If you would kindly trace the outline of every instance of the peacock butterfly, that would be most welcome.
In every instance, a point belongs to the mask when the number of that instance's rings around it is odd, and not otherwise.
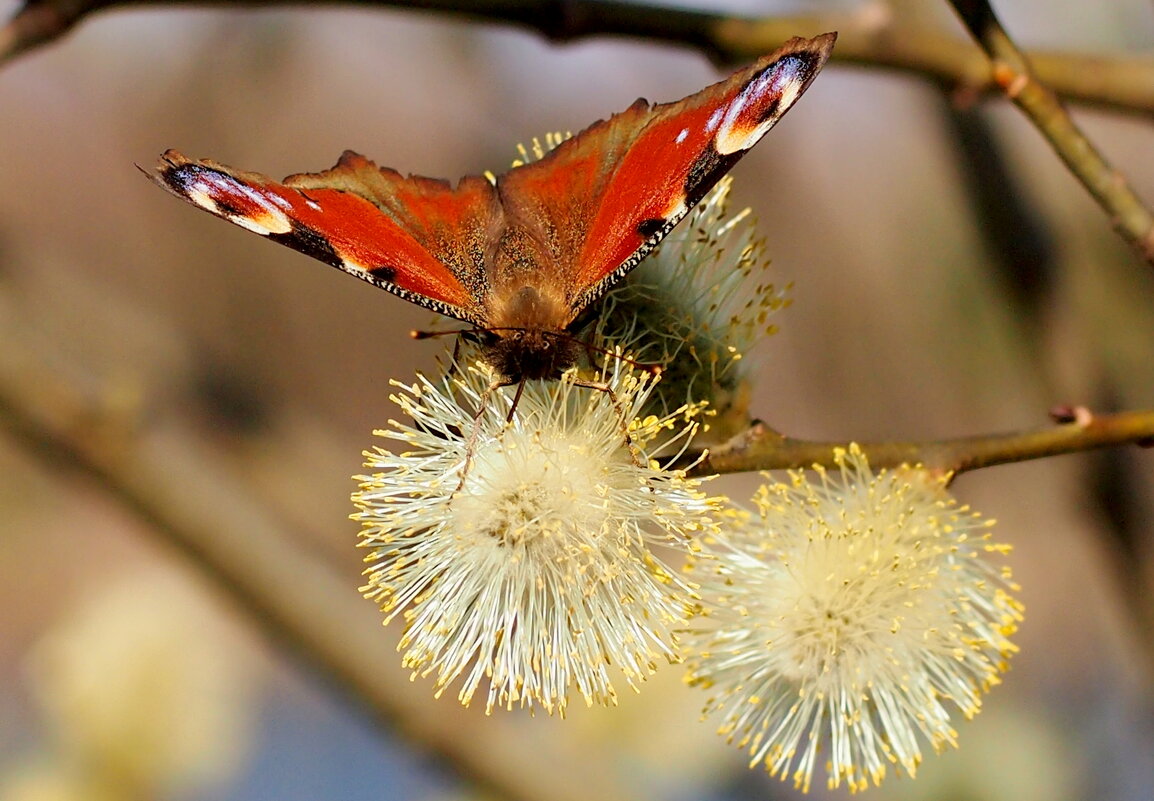
[[[291,175],[279,183],[261,174],[236,170],[209,160],[191,160],[171,149],[162,156],[154,181],[195,206],[340,269],[414,303],[471,324],[482,345],[482,357],[497,372],[499,385],[557,376],[577,361],[581,348],[571,334],[581,313],[637,265],[803,94],[831,54],[836,32],[809,39],[796,38],[733,75],[677,102],[652,105],[641,98],[623,112],[593,124],[536,161],[518,166],[493,179],[470,174],[453,187],[448,181],[397,173],[348,150],[329,171]]]

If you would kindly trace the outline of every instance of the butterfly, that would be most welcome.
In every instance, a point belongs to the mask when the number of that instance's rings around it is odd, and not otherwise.
[[[593,124],[537,160],[492,178],[469,174],[456,183],[381,168],[357,153],[346,151],[334,167],[323,172],[295,174],[279,182],[257,173],[237,170],[210,160],[191,160],[172,149],[163,154],[153,178],[158,184],[203,210],[340,269],[414,303],[472,325],[483,359],[498,375],[495,385],[521,384],[526,379],[555,378],[578,361],[582,347],[573,335],[593,303],[637,265],[797,101],[829,58],[837,33],[828,33],[812,39],[795,38],[753,64],[677,102],[652,105],[641,98],[624,111]]]

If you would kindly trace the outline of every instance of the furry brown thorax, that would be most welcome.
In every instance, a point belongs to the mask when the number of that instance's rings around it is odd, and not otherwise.
[[[557,378],[578,360],[582,346],[566,331],[572,315],[567,307],[536,287],[525,285],[501,303],[499,314],[494,315],[499,324],[481,334],[483,358],[504,380],[515,383],[525,379]]]

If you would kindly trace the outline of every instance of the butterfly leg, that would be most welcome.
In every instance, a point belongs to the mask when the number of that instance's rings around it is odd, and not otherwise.
[[[463,487],[473,461],[477,441],[479,437],[482,418],[487,410],[490,397],[497,390],[516,383],[503,378],[499,378],[492,381],[481,394],[478,400],[478,407],[472,422],[472,429],[466,442],[465,457],[460,473],[460,481],[454,495],[460,492]],[[519,399],[524,385],[523,381],[519,383],[512,408],[506,422],[511,421],[513,412]]]
[[[579,386],[603,393],[607,396],[616,411],[622,434],[624,443],[630,454],[633,464],[638,467],[643,467],[644,463],[637,448],[634,443],[628,429],[629,422],[626,418],[626,413],[618,397],[610,385],[606,383],[577,379],[573,381],[573,386]]]
[[[458,369],[461,344],[461,337],[456,337],[454,340],[451,362],[451,366],[454,371]]]
[[[453,372],[459,370],[462,342],[466,342],[475,345],[480,344],[481,341],[478,336],[476,331],[471,329],[465,329],[448,332],[447,333],[455,336],[451,363]]]
[[[506,417],[506,424],[511,423],[525,386],[526,380],[523,376],[518,383],[509,411]]]

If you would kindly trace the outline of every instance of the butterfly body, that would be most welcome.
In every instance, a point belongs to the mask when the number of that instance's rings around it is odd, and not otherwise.
[[[836,35],[826,34],[811,40],[795,39],[753,65],[681,101],[653,106],[641,99],[624,112],[594,124],[539,159],[495,177],[465,176],[455,187],[443,180],[402,175],[349,151],[327,172],[291,175],[282,182],[206,160],[191,160],[172,150],[164,154],[154,179],[163,187],[204,210],[352,274],[415,303],[470,324],[483,346],[483,358],[505,382],[555,377],[576,362],[582,349],[572,335],[585,310],[647,255],[678,222],[796,101],[829,57]]]

